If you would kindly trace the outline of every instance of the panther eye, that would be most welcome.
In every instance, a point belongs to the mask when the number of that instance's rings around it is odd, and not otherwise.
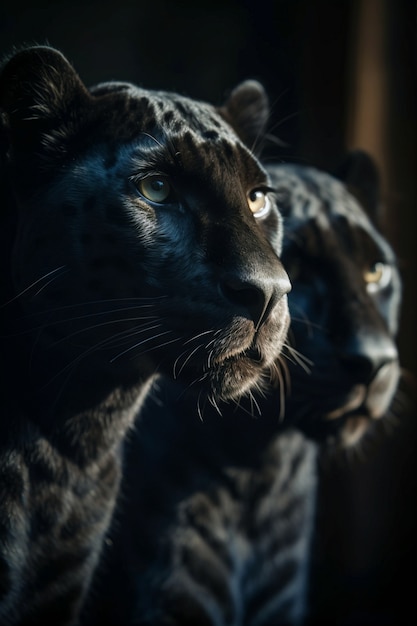
[[[260,218],[265,216],[269,213],[271,206],[271,202],[269,198],[265,192],[259,189],[254,189],[248,193],[247,198],[249,207],[251,211],[256,218]]]
[[[377,262],[372,265],[364,272],[363,276],[369,293],[374,293],[386,287],[390,283],[392,271],[390,266],[381,262]]]
[[[153,175],[142,179],[135,184],[140,194],[146,199],[155,203],[163,203],[167,201],[171,195],[172,191],[171,184],[166,176]]]

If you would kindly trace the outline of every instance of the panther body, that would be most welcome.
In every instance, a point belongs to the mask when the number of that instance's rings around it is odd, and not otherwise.
[[[2,328],[2,415],[0,427],[0,620],[2,624],[75,624],[110,521],[119,484],[123,437],[135,420],[152,380],[161,372],[178,378],[200,398],[237,397],[270,376],[289,326],[286,294],[291,286],[278,258],[282,238],[280,217],[269,189],[268,175],[244,142],[251,142],[266,120],[266,97],[259,83],[247,82],[236,88],[222,109],[174,94],[147,91],[129,84],[107,83],[88,90],[66,59],[52,48],[36,47],[19,51],[4,64],[0,75],[2,228],[1,257],[5,286],[1,302]],[[267,239],[267,229],[273,229],[274,239]]]

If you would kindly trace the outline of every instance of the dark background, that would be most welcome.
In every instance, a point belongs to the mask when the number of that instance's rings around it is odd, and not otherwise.
[[[373,155],[381,171],[385,230],[398,255],[405,287],[402,319],[398,339],[403,367],[416,374],[416,283],[417,214],[416,3],[406,0],[197,0],[193,2],[161,0],[29,1],[2,3],[0,10],[0,55],[9,53],[14,46],[48,43],[60,49],[74,65],[87,85],[110,79],[133,81],[147,88],[173,90],[220,105],[231,88],[244,78],[257,78],[266,86],[272,105],[270,131],[287,145],[276,152],[284,160],[304,162],[332,171],[349,148],[365,148]],[[411,624],[416,617],[416,574],[404,571],[409,567],[416,569],[415,511],[416,489],[416,417],[405,418],[392,437],[365,461],[332,472],[328,505],[329,567],[317,592],[317,624]]]

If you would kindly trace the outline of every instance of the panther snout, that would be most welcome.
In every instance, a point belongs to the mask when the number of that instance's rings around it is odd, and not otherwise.
[[[224,298],[240,310],[245,312],[253,322],[257,330],[268,318],[271,312],[279,300],[291,290],[291,282],[283,269],[280,274],[273,279],[267,278],[263,279],[258,277],[250,278],[246,277],[226,276],[218,283],[219,291]]]
[[[369,330],[362,332],[358,332],[346,342],[340,353],[340,358],[345,368],[349,370],[358,382],[368,385],[383,368],[397,362],[398,358],[398,352],[395,344],[389,336]]]

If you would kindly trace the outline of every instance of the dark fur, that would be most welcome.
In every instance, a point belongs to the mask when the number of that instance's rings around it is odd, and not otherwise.
[[[293,421],[315,439],[336,442],[344,446],[356,443],[367,433],[373,432],[372,424],[387,413],[398,384],[400,372],[398,352],[395,340],[397,330],[401,297],[401,282],[395,254],[387,241],[378,230],[379,197],[379,181],[373,162],[366,154],[359,152],[350,154],[338,173],[344,177],[344,182],[311,168],[288,165],[268,168],[276,191],[277,202],[284,216],[285,236],[283,258],[293,285],[290,301],[291,320],[291,345],[301,353],[304,367],[290,358],[291,388],[288,393],[287,412]]]
[[[181,396],[181,389],[160,381],[145,409],[143,420],[131,440],[124,487],[118,516],[99,572],[87,622],[99,626],[133,623],[147,625],[276,626],[302,623],[308,610],[308,577],[317,485],[316,446],[292,428],[293,424],[318,441],[347,446],[364,434],[363,424],[370,424],[388,410],[398,379],[398,360],[394,342],[400,295],[400,284],[393,251],[369,220],[364,209],[341,181],[311,168],[280,164],[268,167],[276,192],[277,201],[283,213],[285,228],[283,256],[294,286],[288,298],[292,315],[292,347],[288,347],[288,363],[291,376],[284,416],[281,412],[283,388],[236,404],[220,404],[218,413],[207,403],[198,413],[196,403]],[[363,154],[352,155],[344,174],[351,185],[352,171],[358,168],[355,190],[377,189],[371,161]],[[367,290],[364,274],[375,261],[386,263],[391,269],[391,280],[380,291]]]
[[[63,56],[49,47],[22,49],[5,63],[0,75],[1,209],[1,257],[5,285],[1,300],[2,416],[0,426],[0,623],[4,624],[75,624],[113,511],[120,477],[121,445],[158,371],[192,386],[202,401],[238,396],[270,376],[286,335],[288,279],[278,259],[281,243],[280,217],[272,198],[269,213],[258,220],[249,207],[250,192],[268,193],[268,175],[244,143],[252,145],[267,116],[267,99],[259,83],[248,82],[235,89],[222,109],[170,93],[146,91],[129,84],[107,83],[88,90]],[[169,201],[157,205],[137,193],[144,176],[165,176],[176,192]],[[276,231],[273,241],[264,236],[266,226]]]
[[[234,411],[224,406],[222,416],[207,405],[202,422],[191,404],[178,396],[178,389],[165,384],[149,400],[144,412],[144,418],[130,442],[127,460],[127,476],[113,530],[109,536],[104,557],[99,567],[85,624],[97,626],[115,626],[119,624],[139,624],[149,626],[222,626],[300,624],[305,610],[311,534],[313,527],[316,484],[316,447],[296,431],[287,428],[281,432],[277,414],[256,418],[239,408]]]

